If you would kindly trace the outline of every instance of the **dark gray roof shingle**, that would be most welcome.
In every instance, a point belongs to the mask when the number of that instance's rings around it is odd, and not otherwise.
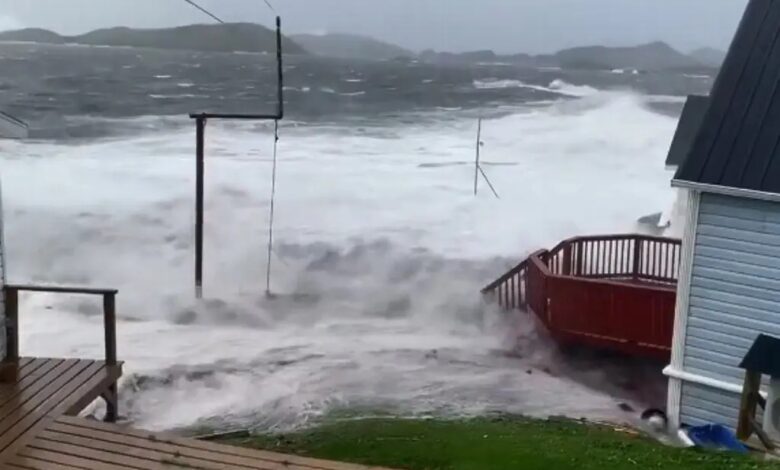
[[[765,192],[780,193],[780,0],[750,0],[711,93],[710,104],[688,157],[678,171],[675,179],[680,182],[697,183]]]
[[[687,99],[678,122],[678,125],[669,150],[666,161],[666,166],[680,166],[686,159],[693,145],[696,136],[700,128],[709,103],[709,97],[698,95],[690,95]]]

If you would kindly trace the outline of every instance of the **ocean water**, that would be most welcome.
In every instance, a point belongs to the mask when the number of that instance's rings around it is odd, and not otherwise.
[[[636,417],[617,406],[624,401],[636,408],[663,404],[663,393],[650,386],[659,370],[582,357],[563,358],[525,315],[507,315],[482,302],[478,290],[528,253],[574,235],[637,231],[639,216],[670,209],[675,200],[664,162],[685,94],[707,92],[712,77],[519,69],[502,65],[440,68],[421,64],[353,63],[290,57],[286,71],[287,118],[281,123],[271,299],[264,297],[273,138],[270,123],[209,122],[207,130],[205,267],[204,301],[194,300],[194,126],[186,114],[195,111],[268,111],[273,109],[273,64],[263,56],[19,44],[0,45],[0,108],[30,122],[32,137],[27,142],[0,142],[0,158],[10,281],[119,287],[118,353],[125,362],[120,413],[136,424],[159,430],[197,426],[290,429],[340,409],[454,416],[499,411],[541,416],[562,414],[623,421]],[[23,354],[101,357],[102,345],[100,301],[38,294],[22,297],[21,346]],[[476,117],[483,117],[483,166],[500,196],[497,200],[483,183],[478,196],[472,195]]]

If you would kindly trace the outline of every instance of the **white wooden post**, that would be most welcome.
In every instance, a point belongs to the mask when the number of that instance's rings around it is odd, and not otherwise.
[[[6,299],[4,287],[6,283],[6,256],[3,226],[2,189],[0,186],[0,360],[5,359],[7,350],[6,347],[6,327],[7,323],[6,308]],[[29,132],[29,128],[28,124],[15,117],[0,111],[0,139],[24,139],[28,137]]]

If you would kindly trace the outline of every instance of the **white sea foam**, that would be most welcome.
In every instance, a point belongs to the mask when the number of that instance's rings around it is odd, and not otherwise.
[[[551,89],[570,96],[576,96],[580,97],[592,95],[598,93],[598,90],[590,86],[584,85],[574,85],[559,79],[555,79],[549,84],[549,88]]]
[[[524,88],[534,88],[535,86],[527,84],[519,80],[509,79],[490,79],[486,80],[475,80],[474,83],[475,88],[482,89],[490,89],[513,88],[523,87]]]
[[[147,95],[151,98],[156,99],[175,99],[196,98],[200,98],[209,97],[206,95],[201,95],[189,93],[183,93],[179,94],[153,94]]]
[[[511,79],[494,79],[490,80],[474,80],[474,86],[479,89],[523,88],[556,93],[567,96],[578,97],[595,94],[599,91],[594,88],[586,85],[581,86],[573,85],[559,79],[554,80],[547,86],[529,84],[519,80]]]
[[[286,85],[284,87],[284,91],[307,93],[311,91],[311,87],[307,86],[304,86],[300,88],[292,86]],[[321,88],[320,91],[330,94],[334,94],[337,92],[331,88]]]
[[[419,163],[470,160],[476,124],[470,120],[429,125],[417,123],[400,131],[367,135],[351,128],[282,127],[277,195],[273,291],[283,295],[272,302],[263,298],[271,144],[270,128],[210,123],[207,150],[205,303],[192,298],[193,135],[190,129],[76,146],[38,143],[8,145],[2,155],[9,275],[12,280],[115,286],[119,288],[119,355],[127,362],[122,407],[140,425],[162,429],[190,425],[202,420],[282,428],[299,425],[336,406],[386,407],[403,412],[477,413],[498,410],[545,416],[553,413],[622,420],[614,397],[569,380],[538,348],[523,349],[523,358],[506,357],[520,334],[523,346],[537,344],[526,316],[512,320],[480,305],[479,288],[524,254],[576,234],[634,231],[636,217],[670,207],[674,198],[663,162],[676,121],[647,110],[639,96],[598,93],[580,100],[562,101],[483,123],[484,161],[516,163],[512,166],[485,166],[502,199],[496,200],[487,190],[472,196],[472,168],[461,164],[419,169]],[[99,305],[83,299],[35,295],[22,297],[21,349],[27,354],[99,357],[103,353]]]
[[[682,96],[664,95],[648,95],[646,99],[650,102],[661,103],[683,103],[686,101],[686,97]]]

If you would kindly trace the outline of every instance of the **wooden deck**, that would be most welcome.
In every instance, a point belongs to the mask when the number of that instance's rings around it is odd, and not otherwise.
[[[2,380],[0,384],[0,462],[4,461],[36,436],[46,427],[46,417],[78,413],[95,400],[112,390],[117,380],[121,375],[121,364],[108,366],[102,361],[71,359],[55,359],[23,358],[17,364],[7,362],[0,365]]]
[[[206,470],[238,469],[251,470],[362,470],[368,467],[334,462],[330,462],[234,447],[135,429],[112,423],[105,423],[75,416],[94,401],[115,389],[117,379],[121,376],[121,363],[111,366],[100,360],[21,358],[18,363],[3,362],[0,368],[0,468],[35,470],[201,469]]]
[[[351,464],[318,460],[224,445],[128,428],[119,425],[63,416],[52,420],[46,428],[31,442],[5,463],[7,468],[31,470],[135,469],[142,470],[171,469],[193,469],[214,470],[229,469],[264,470],[367,470],[368,467]]]
[[[0,469],[27,470],[125,470],[189,469],[214,470],[236,469],[249,470],[368,470],[363,466],[304,458],[229,446],[129,428],[114,423],[117,416],[117,381],[122,373],[122,363],[116,360],[115,310],[115,290],[7,285],[2,287],[6,322],[6,357],[0,364]],[[105,360],[19,358],[18,323],[18,295],[20,291],[101,296],[103,300],[105,343]],[[107,402],[106,423],[76,416],[97,398],[102,398]]]
[[[232,469],[257,470],[366,470],[364,466],[317,460],[223,445],[165,434],[151,432],[74,416],[113,385],[121,374],[121,366],[107,366],[102,361],[22,358],[14,376],[5,375],[6,382],[0,384],[0,468],[34,470],[119,470],[192,469],[215,470]],[[14,366],[4,363],[6,371]]]

